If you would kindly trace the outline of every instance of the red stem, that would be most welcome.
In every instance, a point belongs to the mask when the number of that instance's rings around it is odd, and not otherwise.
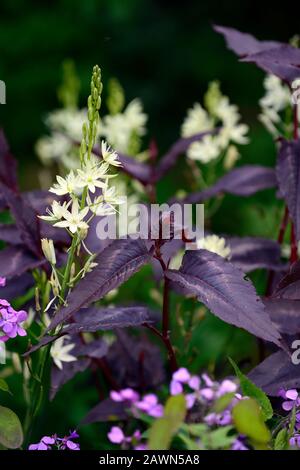
[[[172,372],[175,372],[178,368],[178,366],[174,350],[170,340],[169,335],[165,336],[156,328],[148,323],[144,323],[143,326],[144,326],[150,330],[157,336],[159,337],[164,344],[168,352],[169,359]]]

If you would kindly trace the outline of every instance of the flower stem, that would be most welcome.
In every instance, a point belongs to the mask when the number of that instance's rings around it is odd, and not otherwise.
[[[69,281],[70,277],[71,268],[74,260],[75,251],[77,246],[77,238],[78,237],[74,236],[72,242],[69,253],[67,263],[64,274],[64,276],[62,284],[60,296],[61,300],[60,301],[60,305],[64,302],[67,285]]]

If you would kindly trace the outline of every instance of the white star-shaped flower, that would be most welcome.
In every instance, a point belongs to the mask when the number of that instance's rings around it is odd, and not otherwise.
[[[57,182],[51,187],[49,191],[55,194],[60,196],[68,194],[78,194],[81,190],[81,188],[79,184],[79,177],[72,171],[65,177],[67,178],[63,178],[57,174],[56,178]]]
[[[80,210],[79,208],[79,204],[77,199],[75,199],[72,204],[72,208],[71,211],[68,210],[64,212],[63,217],[65,220],[60,221],[54,224],[54,226],[64,228],[68,228],[73,234],[80,230],[88,230],[88,224],[84,220],[89,211],[89,207],[85,207],[84,209]]]
[[[56,222],[62,219],[68,208],[71,203],[71,201],[67,202],[64,202],[61,206],[60,202],[58,202],[54,200],[52,204],[51,209],[46,210],[49,215],[47,216],[39,216],[39,218],[48,222]]]
[[[109,145],[104,141],[102,139],[101,146],[101,150],[102,156],[104,161],[110,165],[115,166],[117,167],[122,166],[121,162],[119,161],[117,153],[111,149]]]
[[[56,340],[52,346],[50,350],[50,354],[55,364],[59,369],[63,369],[63,362],[72,362],[77,360],[77,358],[69,353],[75,346],[75,344],[71,343],[66,344],[64,345],[65,340],[69,338],[68,336],[63,336]]]

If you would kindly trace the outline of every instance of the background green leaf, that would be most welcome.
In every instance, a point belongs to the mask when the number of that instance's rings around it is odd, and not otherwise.
[[[22,446],[23,439],[23,433],[21,424],[18,417],[13,411],[6,407],[0,406],[0,443],[7,448],[12,449],[16,449]]]
[[[235,362],[230,358],[229,359],[231,364],[235,371],[236,375],[240,381],[240,385],[243,395],[253,398],[258,402],[261,407],[262,413],[265,421],[269,419],[273,416],[273,409],[270,401],[266,394],[258,387],[247,377],[242,373]]]

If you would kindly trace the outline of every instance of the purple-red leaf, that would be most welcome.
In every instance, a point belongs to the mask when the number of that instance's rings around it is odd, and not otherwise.
[[[73,378],[77,373],[85,371],[90,364],[90,359],[86,358],[78,359],[73,362],[63,363],[63,369],[58,369],[55,365],[52,367],[51,374],[50,400],[53,400],[56,394],[62,386]],[[72,354],[72,351],[69,353]]]
[[[279,331],[283,334],[292,335],[300,333],[300,300],[296,300],[280,298],[267,298],[263,300],[266,309],[272,321],[277,327]]]
[[[35,268],[43,264],[44,260],[40,260],[33,256],[30,252],[25,250],[22,246],[11,246],[7,247],[0,251],[0,276],[8,278],[8,279],[16,276],[20,276],[27,271]]]
[[[90,411],[84,419],[81,424],[90,424],[96,422],[105,422],[109,421],[122,420],[128,418],[128,414],[126,411],[130,404],[125,402],[116,402],[109,398],[107,398],[94,407]]]
[[[0,182],[4,185],[11,189],[16,191],[18,186],[17,183],[17,174],[16,170],[17,168],[17,164],[15,158],[11,155],[8,144],[5,137],[2,129],[0,129]],[[0,192],[4,191],[0,187]]]
[[[18,245],[22,244],[22,240],[20,234],[15,224],[0,224],[0,240],[8,243],[12,245]]]
[[[275,75],[290,85],[294,80],[299,78],[300,74],[300,53],[299,49],[287,44],[283,44],[283,45],[274,49],[266,50],[253,54],[248,55],[241,60],[244,62],[249,62],[253,63],[266,72]]]
[[[294,223],[297,240],[300,240],[300,140],[291,140],[293,141],[282,140],[276,167],[276,174],[279,186],[280,193],[285,200],[289,210],[289,213]]]
[[[271,270],[282,270],[283,266],[280,260],[281,254],[280,246],[276,241],[260,238],[247,237],[243,238],[235,237],[226,237],[227,243],[230,247],[231,253],[230,261],[236,266],[246,273],[250,272],[254,270],[263,268]]]
[[[244,33],[232,28],[216,25],[213,26],[215,31],[223,35],[227,43],[227,47],[237,54],[239,56],[244,56],[250,54],[254,54],[263,51],[268,50],[279,47],[284,44],[279,42],[273,41],[259,41],[253,36],[247,33]]]
[[[195,203],[204,201],[221,193],[227,193],[242,196],[249,196],[259,191],[277,186],[277,182],[275,172],[272,168],[269,168],[258,165],[246,165],[241,167],[234,169],[219,179],[214,185],[207,189],[191,194],[184,199],[183,203]]]
[[[25,200],[22,195],[17,193],[6,187],[4,187],[4,195],[10,210],[15,220],[16,225],[20,233],[21,238],[28,250],[38,257],[42,257],[41,244],[41,237],[39,224],[39,220],[35,211]]]
[[[277,396],[280,389],[285,389],[300,388],[300,369],[299,365],[294,365],[292,362],[290,357],[282,351],[278,351],[267,358],[250,372],[249,377],[256,385],[264,390],[268,394],[272,396]]]
[[[34,282],[32,275],[26,272],[20,276],[15,277],[7,282],[5,287],[1,287],[1,298],[5,299],[11,302],[20,296],[24,294],[33,286]]]
[[[71,292],[67,299],[67,306],[60,309],[56,314],[47,330],[49,331],[61,323],[64,322],[83,307],[88,307],[91,303],[104,297],[108,292],[122,284],[143,266],[150,258],[149,253],[145,244],[142,240],[122,239],[118,239],[102,251],[100,255],[95,259],[98,265],[79,282]]]
[[[280,346],[280,335],[265,311],[263,303],[258,297],[254,288],[250,281],[245,280],[242,272],[237,268],[217,254],[204,250],[186,251],[180,271],[170,270],[165,273],[169,279],[176,284],[185,295],[194,295],[209,308],[210,311],[224,321],[246,330],[258,337],[275,343]]]
[[[141,388],[151,390],[155,389],[165,381],[165,370],[164,363],[160,348],[155,344],[149,340],[146,334],[137,336],[130,335],[128,331],[124,329],[116,332],[117,340],[113,342],[110,348],[106,359],[114,377],[118,377],[118,384],[123,388],[130,387],[137,390]]]
[[[110,330],[120,328],[139,326],[146,322],[151,321],[148,308],[141,306],[136,306],[132,307],[114,307],[100,308],[94,307],[86,309],[83,309],[74,316],[74,322],[64,328],[62,332],[70,334],[84,332],[95,332],[99,330]]]

